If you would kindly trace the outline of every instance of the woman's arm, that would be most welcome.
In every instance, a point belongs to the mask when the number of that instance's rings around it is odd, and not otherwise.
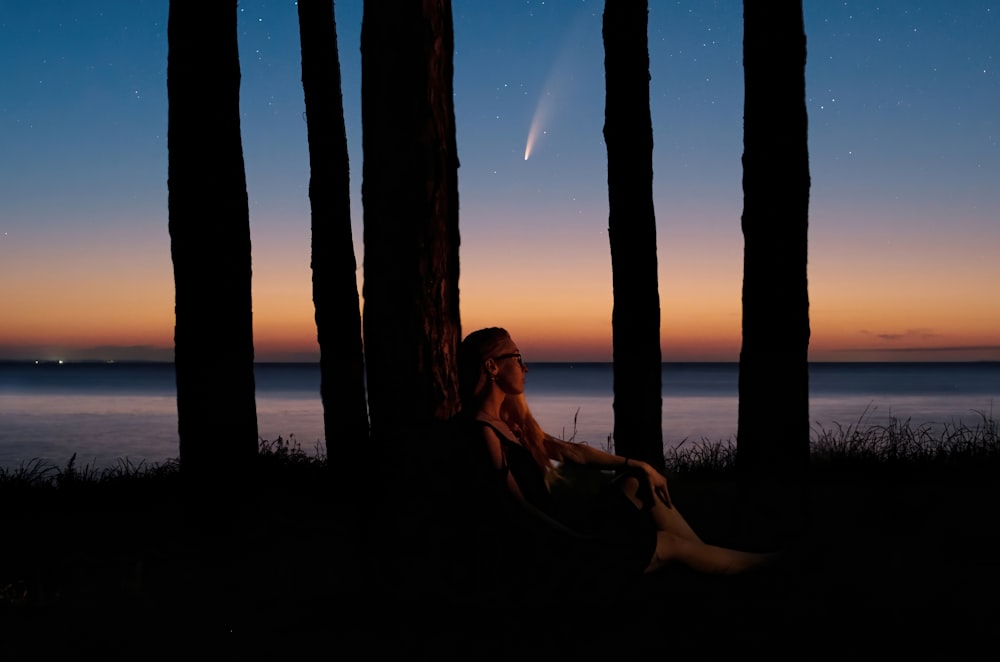
[[[546,435],[545,442],[546,451],[554,460],[600,469],[628,470],[643,474],[648,481],[653,493],[657,495],[666,506],[671,507],[671,503],[666,478],[653,467],[644,461],[616,455],[601,450],[582,443],[569,442]]]

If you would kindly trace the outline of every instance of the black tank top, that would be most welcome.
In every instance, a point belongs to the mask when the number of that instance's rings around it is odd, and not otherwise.
[[[552,500],[551,495],[545,483],[545,475],[543,470],[537,463],[529,450],[515,441],[510,439],[496,427],[487,422],[479,420],[478,422],[492,429],[500,440],[503,464],[500,469],[500,482],[504,481],[508,472],[512,475],[525,499],[532,505],[546,513],[552,514]]]

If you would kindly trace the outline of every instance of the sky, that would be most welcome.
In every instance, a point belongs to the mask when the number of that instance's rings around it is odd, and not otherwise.
[[[810,359],[814,361],[1000,360],[1000,2],[985,0],[804,1],[811,193],[809,217]],[[173,279],[167,219],[167,0],[0,0],[0,359],[172,359]],[[611,359],[612,280],[609,250],[601,3],[590,0],[453,0],[461,246],[460,307],[463,332],[494,325],[508,328],[528,361],[607,361]],[[742,3],[738,0],[651,1],[648,25],[662,349],[665,361],[736,361],[740,345],[742,265]],[[254,338],[258,361],[311,361],[319,357],[311,301],[307,142],[295,2],[288,0],[239,2],[241,121],[253,247]],[[360,290],[363,277],[361,182],[360,56],[361,0],[335,2],[352,177],[352,220]]]

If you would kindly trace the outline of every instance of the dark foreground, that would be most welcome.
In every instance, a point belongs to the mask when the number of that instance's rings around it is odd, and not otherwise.
[[[810,489],[810,529],[773,568],[741,577],[704,577],[677,567],[607,595],[599,586],[538,602],[526,599],[507,604],[459,587],[440,588],[436,575],[450,566],[449,549],[427,531],[418,498],[389,499],[389,518],[402,523],[369,548],[360,546],[345,515],[317,477],[274,481],[247,500],[229,531],[193,526],[183,512],[175,479],[45,490],[5,488],[0,494],[3,518],[0,569],[0,659],[314,659],[594,659],[623,660],[645,655],[674,660],[757,659],[832,660],[928,659],[933,660],[994,659],[1000,595],[997,517],[1000,487],[990,466],[955,469],[832,471],[815,475]],[[729,479],[677,477],[671,481],[674,499],[706,541],[732,544],[737,491]]]

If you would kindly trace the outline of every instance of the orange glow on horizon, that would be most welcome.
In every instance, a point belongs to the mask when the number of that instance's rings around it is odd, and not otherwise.
[[[941,246],[937,261],[914,270],[906,238],[892,239],[908,250],[887,253],[883,239],[859,246],[821,245],[811,250],[809,265],[811,360],[1000,360],[1000,309],[995,292],[996,266],[988,250],[965,238]],[[464,237],[460,291],[463,334],[485,326],[503,326],[510,330],[529,361],[611,361],[612,273],[607,244],[575,230],[570,219],[546,209],[513,230],[500,215],[478,219],[491,230]],[[54,248],[61,269],[52,271],[14,250],[1,265],[0,292],[4,318],[0,331],[0,358],[34,358],[32,352],[86,353],[94,348],[152,349],[159,358],[173,352],[173,277],[169,256],[154,242],[148,253],[117,251],[113,245],[99,254],[78,252],[64,245]],[[666,361],[737,361],[740,351],[742,266],[739,241],[674,237],[659,247],[662,358]],[[318,357],[307,244],[289,252],[255,259],[253,281],[255,351],[258,360],[314,360]],[[561,230],[542,235],[538,229],[552,223]]]
[[[809,353],[811,361],[871,361],[1000,360],[1000,345],[994,332],[930,333],[916,328],[899,334],[856,331],[852,325],[824,325],[813,319]],[[588,323],[558,319],[546,323],[527,317],[511,317],[501,324],[510,331],[529,362],[554,362],[611,361],[612,343],[610,318],[594,318]],[[111,331],[97,325],[75,327],[59,332],[47,332],[37,327],[26,337],[5,331],[0,337],[0,347],[9,354],[12,348],[48,348],[48,353],[72,359],[76,355],[91,356],[93,348],[156,349],[156,360],[163,360],[173,349],[173,320],[164,320],[157,328],[136,327]],[[664,329],[660,335],[663,361],[738,361],[741,340],[739,325],[730,325]],[[314,326],[309,322],[300,326],[267,323],[266,317],[255,325],[255,353],[258,360],[316,361],[319,355]],[[470,316],[463,322],[463,333],[498,323]],[[14,355],[0,358],[40,358],[33,355]]]

